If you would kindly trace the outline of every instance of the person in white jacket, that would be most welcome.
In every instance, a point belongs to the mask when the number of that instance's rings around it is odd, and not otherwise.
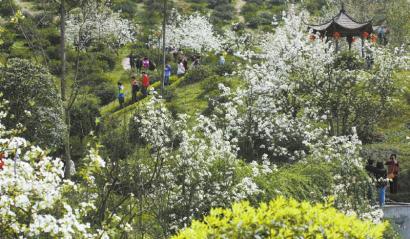
[[[180,61],[178,65],[177,73],[177,77],[178,75],[179,77],[185,74],[185,69],[184,65],[182,61]]]

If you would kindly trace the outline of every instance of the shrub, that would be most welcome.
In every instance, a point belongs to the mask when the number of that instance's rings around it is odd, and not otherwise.
[[[266,25],[270,25],[272,23],[273,19],[273,14],[268,12],[262,12],[258,14],[259,19],[260,17],[261,24]]]
[[[115,100],[116,96],[116,89],[114,85],[108,81],[104,81],[100,83],[95,85],[95,87],[91,88],[94,90],[90,91],[95,94],[100,100],[101,101],[101,105],[105,105],[109,103],[114,100]]]
[[[77,100],[74,104],[70,112],[71,121],[71,125],[70,132],[71,130],[71,135],[80,137],[80,140],[84,139],[91,131],[95,131],[96,127],[96,118],[100,116],[99,109],[99,99],[92,95],[85,95]]]
[[[224,4],[222,5],[218,5],[214,10],[213,15],[212,17],[214,21],[219,23],[222,22],[228,22],[233,19],[234,15],[235,14],[233,14],[235,10],[233,6],[229,4]]]
[[[191,8],[192,12],[199,12],[204,13],[206,11],[206,7],[205,6],[200,4],[195,4],[195,3],[191,5]]]
[[[13,15],[13,9],[19,9],[15,2],[13,1],[0,1],[0,16],[4,17],[8,17]]]
[[[250,18],[251,19],[247,22],[247,26],[250,28],[253,28],[254,29],[258,28],[259,25],[263,25],[265,20],[259,16],[254,17]]]
[[[137,15],[137,6],[135,2],[130,0],[122,0],[114,4],[113,9],[113,10],[117,12],[121,12],[122,16],[129,19],[132,19],[133,16]]]
[[[215,69],[216,74],[218,74],[220,76],[224,76],[226,74],[232,74],[235,69],[235,65],[230,63],[227,63],[223,65],[218,65]]]
[[[410,91],[407,91],[404,93],[407,104],[409,104],[410,106]]]
[[[22,135],[34,143],[49,147],[57,147],[61,145],[63,138],[65,127],[61,110],[62,103],[52,77],[47,70],[43,67],[27,60],[14,58],[8,60],[7,64],[0,68],[0,91],[4,94],[2,98],[9,101],[10,114],[3,122],[8,128],[15,128],[18,123],[22,124],[26,130]]]
[[[201,65],[201,66],[196,67],[189,70],[189,71],[186,75],[185,80],[186,78],[185,83],[193,83],[204,80],[205,79],[213,74],[212,69],[208,66]]]
[[[174,239],[183,239],[187,238],[191,239],[220,238],[382,238],[384,231],[388,228],[388,223],[374,224],[372,222],[361,220],[354,216],[347,216],[329,205],[330,204],[320,204],[312,205],[307,202],[300,203],[292,199],[288,200],[282,197],[280,197],[268,203],[261,203],[258,209],[250,206],[249,202],[242,202],[233,204],[232,209],[226,209],[218,208],[211,210],[210,215],[204,218],[203,222],[194,220],[191,227],[182,230],[177,236],[171,237]]]
[[[241,14],[246,15],[255,15],[255,14],[258,10],[258,5],[253,3],[248,3],[244,5],[241,11]]]
[[[256,181],[258,185],[265,193],[264,200],[268,201],[280,195],[287,197],[291,197],[301,201],[306,200],[317,202],[321,202],[323,199],[323,195],[329,195],[330,193],[333,181],[333,176],[332,169],[334,165],[327,163],[298,163],[293,165],[282,167],[279,171],[259,177]]]

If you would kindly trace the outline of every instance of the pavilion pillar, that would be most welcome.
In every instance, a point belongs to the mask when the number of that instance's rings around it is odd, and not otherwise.
[[[361,37],[361,54],[363,58],[365,57],[364,54],[364,39],[365,38]]]
[[[353,43],[353,37],[351,36],[347,36],[347,39],[346,37],[349,47],[349,51],[351,51],[352,41]]]
[[[338,53],[339,49],[339,40],[337,39],[335,39],[335,53]]]

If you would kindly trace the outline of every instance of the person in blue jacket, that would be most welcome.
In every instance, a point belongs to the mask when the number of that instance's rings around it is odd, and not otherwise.
[[[125,95],[124,88],[123,84],[120,82],[118,82],[118,98],[120,106],[120,108],[123,108],[125,99]]]
[[[167,64],[164,71],[164,85],[170,85],[170,78],[172,69],[170,65],[168,64]]]

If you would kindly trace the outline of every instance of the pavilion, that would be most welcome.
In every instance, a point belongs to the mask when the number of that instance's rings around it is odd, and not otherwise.
[[[345,37],[349,45],[349,51],[350,49],[355,37],[358,37],[362,39],[362,55],[364,55],[363,49],[364,39],[369,38],[371,33],[373,32],[372,21],[364,22],[359,22],[355,20],[347,14],[342,4],[342,8],[338,14],[334,17],[328,21],[322,24],[316,25],[308,25],[309,29],[311,29],[315,35],[318,33],[322,37],[334,38],[336,41],[336,51],[338,51],[338,40],[343,37]]]

